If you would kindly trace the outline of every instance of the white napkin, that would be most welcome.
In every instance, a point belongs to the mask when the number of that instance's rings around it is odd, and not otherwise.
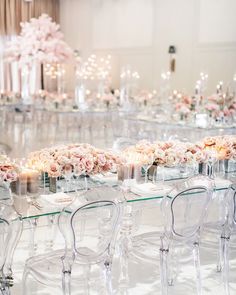
[[[98,174],[94,176],[93,177],[94,180],[97,181],[109,184],[117,184],[118,178],[117,174],[111,173],[106,173],[105,175],[101,174]]]
[[[159,185],[151,183],[145,183],[141,184],[135,183],[130,187],[130,191],[141,196],[146,197],[154,197],[163,196],[167,194],[172,188],[171,186],[165,185]]]
[[[40,196],[42,201],[44,201],[52,205],[57,206],[65,206],[69,204],[73,201],[74,198],[71,196],[62,192],[60,192],[58,193],[50,194],[46,195],[42,195]]]

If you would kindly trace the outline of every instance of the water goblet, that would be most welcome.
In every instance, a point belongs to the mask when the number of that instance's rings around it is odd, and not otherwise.
[[[214,149],[209,149],[209,151],[208,149],[206,153],[207,155],[207,160],[208,170],[208,174],[210,178],[214,178],[215,176],[214,166],[217,161],[218,157],[217,151]]]
[[[145,155],[143,159],[142,169],[143,167],[145,174],[145,183],[149,182],[148,181],[148,172],[149,168],[153,165],[154,159],[154,155],[153,154],[149,155]]]
[[[66,192],[70,192],[69,191],[71,187],[70,183],[71,185],[71,183],[73,172],[73,165],[68,163],[69,164],[65,164],[62,170],[62,174],[65,179],[66,183]]]
[[[153,183],[162,186],[164,185],[164,170],[162,166],[157,165],[156,168],[153,173]]]

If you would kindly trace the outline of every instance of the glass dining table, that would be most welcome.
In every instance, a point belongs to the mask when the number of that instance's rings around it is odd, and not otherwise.
[[[156,189],[150,192],[133,190],[132,187],[136,181],[124,186],[121,182],[117,180],[117,175],[115,174],[108,182],[106,177],[97,179],[96,177],[89,179],[89,189],[87,190],[81,189],[77,191],[65,193],[64,192],[54,193],[47,191],[48,192],[40,191],[37,195],[32,197],[28,196],[22,197],[14,195],[13,194],[14,206],[17,212],[22,216],[22,220],[38,219],[42,217],[53,216],[59,215],[63,208],[67,207],[71,203],[76,200],[78,204],[82,205],[88,202],[104,199],[105,200],[112,200],[124,204],[130,205],[141,202],[147,204],[151,201],[159,201],[171,191],[175,184],[186,179],[187,178],[173,177],[168,179],[163,183],[155,184]],[[214,188],[215,192],[225,192],[236,179],[233,173],[226,173],[225,178],[218,178],[214,179]]]

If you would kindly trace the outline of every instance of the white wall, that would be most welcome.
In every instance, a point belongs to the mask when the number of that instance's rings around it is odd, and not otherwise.
[[[113,79],[112,83],[115,88],[119,85],[119,72],[122,65],[130,64],[141,76],[141,88],[157,88],[160,84],[160,73],[169,69],[169,56],[167,52],[169,45],[177,46],[176,65],[176,71],[173,77],[173,87],[181,90],[192,91],[201,71],[208,73],[209,77],[208,91],[213,91],[217,82],[221,80],[226,82],[232,80],[233,75],[236,71],[236,0],[231,0],[61,0],[60,22],[67,41],[72,47],[81,51],[82,55],[86,57],[93,52],[102,55],[110,53],[112,57],[112,71]]]

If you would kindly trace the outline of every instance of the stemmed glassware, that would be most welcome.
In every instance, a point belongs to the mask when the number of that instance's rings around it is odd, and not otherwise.
[[[206,151],[207,157],[208,173],[209,177],[213,179],[215,176],[214,166],[217,161],[218,157],[218,154],[216,150],[214,149],[209,149]]]
[[[161,187],[164,183],[164,170],[162,166],[157,165],[155,171],[153,173],[153,183],[155,184],[159,184]]]
[[[75,189],[76,193],[78,191],[80,186],[79,185],[79,178],[81,174],[81,170],[79,168],[77,164],[74,165],[73,173],[74,181]]]
[[[155,159],[153,154],[149,154],[151,155],[145,155],[143,159],[142,169],[143,167],[145,174],[145,183],[149,182],[148,181],[148,171],[153,164],[153,163]]]
[[[65,164],[63,168],[62,174],[65,179],[66,183],[66,188],[65,186],[66,192],[69,192],[71,188],[71,183],[73,172],[73,167],[72,165],[68,163],[69,164]]]

